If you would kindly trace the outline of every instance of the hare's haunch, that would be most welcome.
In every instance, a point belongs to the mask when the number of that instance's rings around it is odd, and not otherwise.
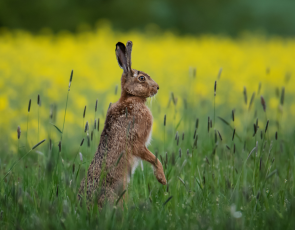
[[[154,173],[158,181],[165,185],[166,179],[161,162],[147,149],[146,144],[149,140],[152,127],[153,118],[151,112],[145,104],[146,98],[154,96],[159,89],[158,84],[146,73],[131,68],[131,60],[132,42],[128,41],[126,46],[119,41],[116,45],[116,55],[119,66],[124,70],[121,79],[121,97],[116,103],[112,104],[107,113],[105,125],[101,135],[99,146],[91,163],[88,170],[87,177],[82,180],[78,196],[80,200],[85,198],[89,201],[95,201],[101,207],[106,198],[110,203],[114,202],[125,189],[133,171],[137,165],[139,160],[145,160],[154,166]]]

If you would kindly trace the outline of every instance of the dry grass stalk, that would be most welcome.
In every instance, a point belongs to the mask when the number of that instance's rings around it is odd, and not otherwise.
[[[265,129],[265,133],[266,133],[268,128],[269,122],[269,120],[267,120],[267,123]]]

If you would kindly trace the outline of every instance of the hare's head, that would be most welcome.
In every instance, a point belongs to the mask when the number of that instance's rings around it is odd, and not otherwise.
[[[125,47],[124,43],[118,42],[116,45],[116,55],[119,65],[123,70],[121,81],[122,92],[124,92],[130,95],[147,98],[147,97],[151,97],[155,95],[159,89],[159,85],[147,74],[141,71],[136,70],[131,68],[131,62],[132,42],[128,41]]]

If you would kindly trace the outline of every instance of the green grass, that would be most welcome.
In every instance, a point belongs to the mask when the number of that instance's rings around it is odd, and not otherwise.
[[[94,154],[103,125],[100,123],[100,130],[94,130],[94,137],[88,146],[88,140],[83,127],[71,133],[66,133],[67,128],[57,129],[48,125],[48,137],[45,142],[36,147],[28,147],[27,141],[19,145],[17,154],[1,151],[0,173],[0,225],[1,229],[211,229],[295,229],[294,157],[294,121],[280,121],[279,129],[276,124],[280,116],[270,120],[268,129],[265,133],[266,115],[262,108],[259,96],[253,103],[251,111],[243,102],[235,111],[235,119],[242,120],[242,127],[237,128],[233,139],[233,131],[236,122],[230,120],[232,116],[232,108],[227,105],[215,106],[214,99],[198,103],[187,98],[183,106],[178,106],[174,99],[168,108],[161,108],[166,113],[166,126],[164,126],[164,118],[157,115],[156,100],[152,106],[154,115],[159,121],[159,131],[164,139],[154,139],[149,149],[157,154],[163,165],[169,187],[158,183],[150,166],[145,162],[137,168],[127,190],[128,198],[122,206],[114,207],[106,204],[100,212],[94,203],[87,208],[85,204],[79,205],[76,198],[80,183]],[[253,124],[258,120],[259,127],[255,136],[253,136]],[[208,116],[214,120],[213,127],[208,130]],[[63,134],[61,152],[58,145],[61,138],[61,132],[66,132]],[[73,142],[70,135],[78,136],[79,141]],[[288,106],[288,99],[286,95],[284,106]],[[199,124],[196,130],[196,118],[199,118]],[[53,132],[57,132],[56,138],[51,137]],[[178,130],[179,140],[174,139]],[[82,162],[79,156],[80,151],[83,156]],[[81,147],[82,138],[86,139]],[[24,134],[20,139],[27,139]],[[89,135],[93,129],[90,125]],[[221,133],[222,139],[215,129]],[[274,138],[278,131],[278,139]],[[67,97],[66,104],[71,97]],[[195,129],[197,135],[194,140]]]

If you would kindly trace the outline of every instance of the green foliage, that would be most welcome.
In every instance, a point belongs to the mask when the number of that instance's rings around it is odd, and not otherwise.
[[[82,1],[78,0],[64,0],[60,1],[46,0],[39,1],[29,0],[25,1],[17,0],[2,0],[0,3],[0,27],[3,26],[10,28],[20,28],[30,30],[36,32],[43,28],[50,28],[54,31],[66,30],[75,31],[80,24],[95,26],[96,22],[101,19],[106,19],[110,21],[116,29],[123,30],[137,29],[141,30],[145,29],[147,25],[154,24],[159,26],[159,28],[172,30],[176,32],[193,34],[210,33],[237,35],[241,32],[248,31],[261,31],[271,34],[275,34],[291,36],[295,34],[295,15],[294,13],[295,5],[294,1],[288,0],[276,1],[278,0],[212,0],[208,1],[196,0],[177,1],[163,0],[143,0],[139,1],[133,0],[126,1],[118,0],[112,0],[108,1],[102,0],[86,0]],[[156,27],[150,26],[147,30],[157,31]]]

